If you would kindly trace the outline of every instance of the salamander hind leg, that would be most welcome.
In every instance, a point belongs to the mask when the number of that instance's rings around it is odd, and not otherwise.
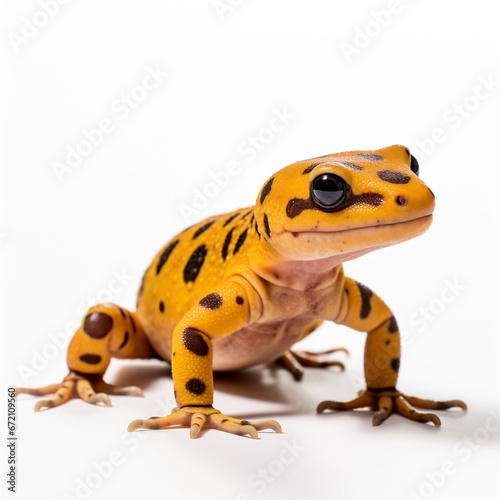
[[[79,398],[89,403],[111,406],[109,395],[119,395],[142,396],[142,390],[136,386],[118,387],[104,382],[103,377],[112,357],[119,358],[141,358],[145,359],[157,357],[136,315],[113,304],[101,304],[91,308],[88,312],[69,345],[67,357],[68,366],[70,371],[60,384],[54,384],[41,388],[34,389],[26,388],[20,388],[16,389],[16,395],[25,394],[40,396],[52,394],[52,398],[38,401],[35,406],[35,411],[59,406],[74,398]]]
[[[276,362],[290,372],[296,381],[302,380],[304,373],[303,367],[323,368],[336,367],[343,371],[346,368],[342,362],[334,360],[324,359],[324,356],[338,352],[345,352],[348,356],[349,352],[344,348],[337,348],[319,352],[287,350]],[[302,337],[301,340],[318,328],[323,321],[316,321],[307,328]]]

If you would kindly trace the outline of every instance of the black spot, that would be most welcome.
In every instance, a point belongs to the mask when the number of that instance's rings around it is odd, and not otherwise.
[[[225,260],[228,254],[229,247],[231,242],[232,234],[234,230],[234,228],[232,228],[227,234],[223,245],[222,252],[222,256],[223,260]]]
[[[255,220],[255,228],[256,232],[260,239],[261,235],[261,234],[259,230],[257,220]]]
[[[215,221],[211,221],[198,228],[194,234],[192,239],[194,240],[213,225]]]
[[[251,218],[250,221],[250,225],[251,227],[253,223],[255,218],[255,214],[253,213]]]
[[[398,331],[398,325],[394,316],[392,316],[389,321],[388,330],[390,333],[394,333]]]
[[[367,318],[371,311],[371,307],[370,300],[373,294],[373,293],[369,288],[362,284],[358,282],[356,282],[360,293],[362,302],[360,312],[360,318],[363,319]]]
[[[122,310],[124,309],[119,308],[121,315],[125,320],[126,316],[126,315],[124,311]]]
[[[384,203],[384,196],[378,193],[363,193],[358,195],[352,195],[347,198],[345,202],[339,209],[346,209],[352,206],[363,204],[375,207],[377,207]]]
[[[306,174],[310,173],[315,167],[323,163],[324,162],[319,162],[321,163],[316,163],[312,164],[306,168],[303,172],[303,175]]]
[[[267,214],[264,214],[263,220],[265,228],[266,233],[269,238],[271,235],[270,226],[269,228],[269,223],[268,219]]]
[[[398,358],[393,358],[391,361],[391,366],[393,370],[397,372],[399,370],[400,364],[400,359]]]
[[[99,355],[95,354],[84,354],[79,356],[79,359],[83,362],[89,364],[95,365],[100,363],[102,359],[103,358]]]
[[[213,310],[220,308],[223,304],[223,300],[220,294],[216,293],[211,293],[202,299],[199,303],[203,308]]]
[[[187,328],[183,331],[182,338],[183,343],[187,350],[199,356],[206,356],[209,351],[209,347],[207,343],[200,332],[193,328]]]
[[[354,156],[358,156],[368,160],[375,161],[381,161],[384,159],[381,155],[377,154],[376,154],[361,153]]]
[[[364,193],[357,195],[352,194],[346,198],[345,202],[337,210],[343,210],[355,205],[363,204],[376,207],[381,205],[384,201],[384,196],[378,193]],[[288,201],[286,208],[286,213],[289,218],[293,218],[301,214],[305,210],[319,210],[318,206],[314,204],[311,198],[306,199],[298,198],[294,198]]]
[[[261,192],[260,200],[260,204],[264,204],[263,203],[268,194],[270,193],[274,179],[274,177],[273,177],[266,183]]]
[[[250,421],[246,420],[242,420],[240,423],[240,425],[251,425]]]
[[[195,281],[200,271],[203,264],[208,250],[204,244],[196,248],[188,260],[185,266],[183,273],[184,282],[186,283]]]
[[[243,297],[239,296],[236,297],[236,302],[238,305],[242,305],[244,302],[244,301]]]
[[[156,270],[156,274],[158,275],[171,254],[179,242],[179,240],[174,241],[168,245],[162,253],[159,259]]]
[[[227,226],[230,222],[240,215],[240,212],[237,212],[237,213],[228,218],[224,224],[223,227]]]
[[[389,345],[390,344],[390,340],[386,340],[385,343],[385,345]]]
[[[411,179],[411,177],[403,173],[395,171],[388,170],[385,170],[377,172],[377,176],[383,181],[395,184],[407,184]]]
[[[309,199],[293,198],[287,204],[286,213],[289,218],[293,218],[301,214],[303,210],[310,209],[316,209],[316,205],[312,201],[309,197]]]
[[[127,343],[129,339],[129,332],[127,331],[126,330],[123,341],[122,342],[118,348],[118,349],[122,349]]]
[[[342,166],[343,165],[353,170],[358,171],[362,171],[364,170],[362,166],[355,164],[351,162],[342,162]]]
[[[130,320],[133,330],[134,334],[137,331],[135,322],[133,318],[132,314],[129,315]]]
[[[161,301],[159,303],[159,309],[161,313],[164,313],[165,308],[164,303],[165,302]]]
[[[96,339],[102,339],[109,333],[113,326],[113,321],[112,317],[105,313],[99,312],[94,312],[87,315],[84,321],[83,327],[83,331],[90,337]]]
[[[186,389],[190,392],[196,395],[200,395],[204,393],[206,388],[205,384],[200,380],[196,378],[191,378],[186,384]]]
[[[234,249],[233,254],[236,254],[239,250],[245,241],[248,232],[248,228],[247,228],[239,236]]]

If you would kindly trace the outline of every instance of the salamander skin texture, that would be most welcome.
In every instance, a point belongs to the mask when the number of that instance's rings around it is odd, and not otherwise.
[[[364,365],[366,389],[350,402],[324,401],[318,405],[317,412],[368,407],[374,410],[373,424],[378,425],[394,413],[416,421],[441,425],[436,414],[417,411],[414,407],[426,409],[467,408],[461,400],[437,402],[404,395],[396,388],[401,356],[400,334],[396,320],[388,307],[370,288],[344,275],[342,263],[377,249],[400,243],[424,233],[431,224],[435,202],[433,192],[418,178],[418,163],[406,147],[396,145],[374,151],[356,151],[327,155],[294,163],[277,172],[264,183],[254,206],[206,219],[177,235],[162,248],[144,274],[138,295],[136,313],[109,303],[94,306],[87,313],[69,345],[67,359],[70,372],[61,383],[38,389],[19,388],[16,392],[37,395],[53,394],[51,399],[37,401],[36,410],[58,406],[73,398],[80,398],[89,403],[111,405],[109,395],[143,395],[139,387],[117,387],[104,382],[103,376],[112,358],[158,358],[171,362],[177,407],[171,415],[133,421],[128,429],[160,429],[180,425],[189,427],[191,437],[197,437],[202,428],[213,428],[256,438],[258,431],[268,428],[281,433],[281,426],[274,420],[248,421],[226,416],[213,407],[213,371],[235,370],[277,360],[299,380],[303,373],[302,366],[344,366],[338,361],[320,361],[321,357],[336,350],[320,353],[291,351],[294,344],[312,332],[324,321],[331,321],[367,333]]]

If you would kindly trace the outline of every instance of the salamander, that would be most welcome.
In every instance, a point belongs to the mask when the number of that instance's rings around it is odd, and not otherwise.
[[[300,380],[304,366],[343,366],[339,361],[319,361],[321,353],[293,351],[294,344],[313,332],[322,322],[329,321],[367,333],[364,363],[366,388],[349,402],[323,401],[317,407],[318,412],[368,407],[374,410],[373,424],[378,425],[394,413],[413,420],[441,425],[438,415],[418,411],[415,407],[426,409],[467,408],[461,400],[437,402],[405,395],[396,388],[400,366],[401,346],[398,324],[390,309],[370,288],[344,274],[343,263],[378,249],[406,241],[424,233],[432,223],[435,196],[420,178],[418,162],[406,147],[395,145],[377,150],[344,152],[296,162],[278,171],[265,182],[253,206],[203,220],[174,237],[158,252],[142,278],[135,313],[108,302],[91,307],[69,345],[67,357],[69,373],[61,383],[38,389],[18,388],[17,393],[54,396],[36,403],[35,410],[59,406],[76,397],[93,404],[111,405],[109,395],[143,395],[139,387],[118,387],[104,382],[103,377],[112,358],[160,358],[171,363],[177,408],[169,415],[132,421],[128,429],[161,429],[179,425],[189,427],[192,439],[205,427],[258,438],[258,431],[268,428],[281,433],[281,426],[275,420],[249,421],[226,416],[213,406],[213,372],[239,369],[278,361]]]

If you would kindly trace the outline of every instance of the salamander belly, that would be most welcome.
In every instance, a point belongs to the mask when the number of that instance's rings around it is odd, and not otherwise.
[[[300,340],[307,328],[315,319],[311,317],[297,317],[286,321],[262,323],[254,323],[226,337],[214,340],[214,371],[223,371],[240,369],[263,363],[272,362],[278,358],[295,343]]]
[[[213,365],[214,371],[225,371],[241,369],[263,363],[272,362],[278,358],[295,343],[300,340],[307,329],[317,318],[309,316],[303,316],[277,322],[254,323],[235,332],[225,337],[213,340]],[[165,331],[165,325],[157,325],[155,329],[147,332],[151,344],[160,357],[170,362],[172,349],[172,332]]]

